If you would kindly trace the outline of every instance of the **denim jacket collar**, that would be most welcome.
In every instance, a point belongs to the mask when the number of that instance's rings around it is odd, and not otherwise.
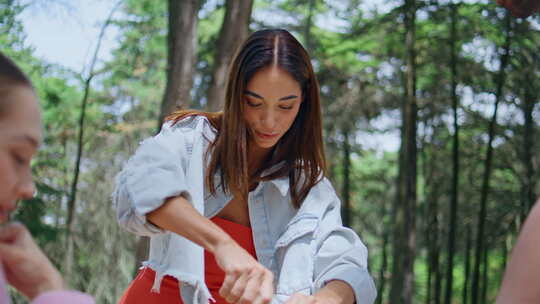
[[[285,197],[288,193],[290,185],[289,178],[287,177],[280,177],[282,178],[273,179],[269,181],[268,181],[262,183],[269,183],[275,186],[276,188],[280,193],[282,197]],[[262,174],[263,176],[273,171],[280,166],[283,165],[283,161],[268,169],[264,170]],[[216,185],[220,185],[220,173],[219,171],[214,174],[214,181]]]
[[[288,194],[289,188],[289,178],[287,177],[281,177],[283,178],[274,179],[270,181],[279,191],[282,196],[284,197]]]

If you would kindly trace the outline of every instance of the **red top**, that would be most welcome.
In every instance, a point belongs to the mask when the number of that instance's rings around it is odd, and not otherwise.
[[[159,304],[168,303],[181,304],[183,303],[180,297],[178,281],[174,277],[166,275],[162,279],[159,293],[151,292],[155,277],[155,272],[151,269],[147,267],[140,271],[136,279],[132,281],[130,285],[119,302],[119,304]],[[256,259],[256,255],[253,240],[251,228],[217,217],[215,217],[210,220],[220,227],[233,238],[236,242]],[[205,268],[205,282],[217,304],[228,304],[219,294],[219,290],[224,280],[224,272],[219,268],[213,255],[205,250],[204,252]]]
[[[256,259],[256,255],[251,228],[234,222],[217,217],[213,217],[211,220],[228,234],[243,248]],[[204,252],[205,266],[205,282],[214,299],[215,299],[217,304],[228,303],[219,294],[219,290],[221,287],[225,277],[224,273],[217,264],[213,254],[205,250]]]

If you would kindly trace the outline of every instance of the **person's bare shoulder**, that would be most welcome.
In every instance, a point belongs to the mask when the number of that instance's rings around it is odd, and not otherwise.
[[[525,224],[526,225],[528,224],[533,225],[536,227],[540,227],[540,197],[536,202],[531,211]]]
[[[511,257],[504,274],[503,282],[497,300],[496,304],[527,304],[540,303],[540,288],[538,288],[538,282],[540,282],[540,248],[538,245],[540,241],[540,198],[531,210],[521,231],[515,246],[512,251]]]

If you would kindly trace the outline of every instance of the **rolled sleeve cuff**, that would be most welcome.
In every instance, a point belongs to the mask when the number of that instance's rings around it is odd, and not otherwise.
[[[136,175],[126,177],[126,183],[130,198],[137,210],[137,214],[146,214],[160,207],[167,198],[174,197],[181,195],[189,201],[191,201],[191,196],[188,191],[183,173],[180,168],[167,164],[161,164],[161,166],[152,167],[148,167],[142,172]]]
[[[95,304],[94,299],[90,296],[86,294],[80,292],[74,291],[50,291],[42,294],[35,298],[30,304],[61,304],[65,303],[74,304]]]
[[[323,287],[330,281],[335,280],[343,281],[350,285],[354,292],[356,301],[357,304],[370,304],[374,303],[377,295],[376,287],[367,269],[348,265],[341,265],[330,270],[321,277],[320,277],[316,283],[316,288],[319,289]]]
[[[153,142],[149,140],[142,144],[137,154],[129,161],[125,169],[117,176],[117,188],[113,196],[113,200],[116,206],[119,222],[128,230],[140,235],[151,235],[163,233],[161,229],[147,221],[146,215],[162,206],[166,199],[173,197],[182,196],[191,203],[193,198],[188,190],[183,170],[175,161],[175,156],[162,149],[158,149],[150,144]],[[154,157],[157,153],[161,157]]]
[[[191,203],[192,197],[186,187],[182,177],[178,178],[178,175],[172,174],[162,174],[168,177],[167,179],[159,178],[152,179],[152,182],[146,182],[139,179],[130,178],[126,176],[120,176],[117,181],[118,186],[116,190],[113,194],[113,198],[117,211],[117,217],[120,224],[126,229],[138,235],[149,236],[160,234],[165,231],[148,221],[146,215],[162,206],[166,199],[173,197],[181,196]],[[159,177],[148,172],[145,176],[154,177]]]

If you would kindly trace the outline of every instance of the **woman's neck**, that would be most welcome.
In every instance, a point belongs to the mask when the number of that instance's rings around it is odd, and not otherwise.
[[[250,176],[261,168],[267,160],[273,148],[262,148],[254,143],[248,146],[248,172]]]

